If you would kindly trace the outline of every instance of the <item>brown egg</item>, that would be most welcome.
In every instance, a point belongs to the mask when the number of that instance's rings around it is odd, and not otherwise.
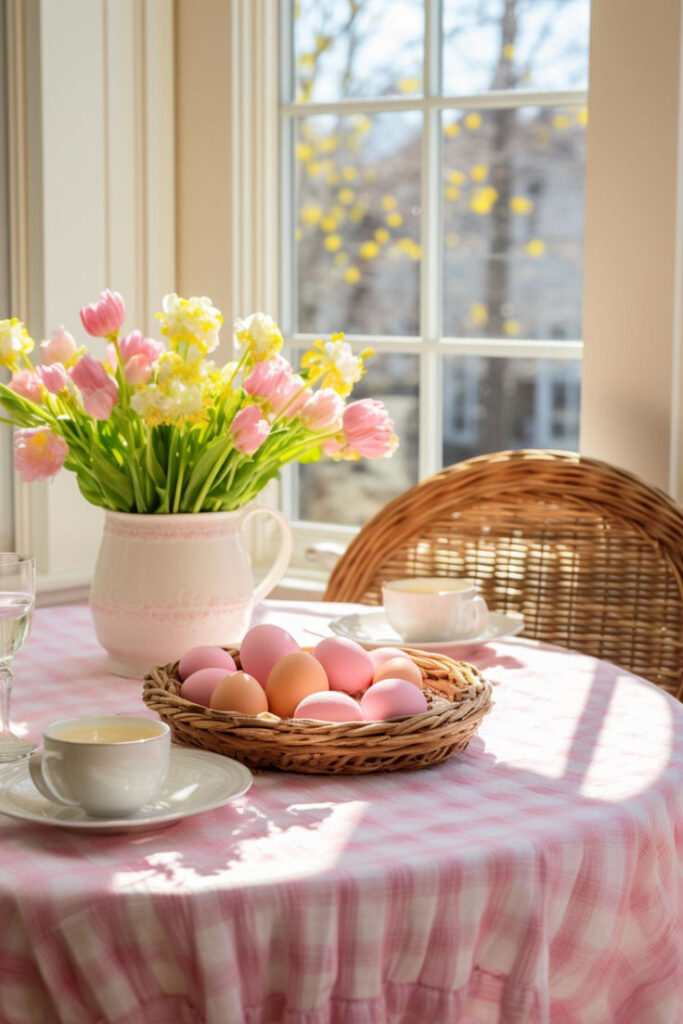
[[[270,671],[266,686],[266,692],[270,711],[283,718],[292,718],[295,709],[303,699],[313,693],[329,690],[329,683],[322,665],[310,654],[302,652],[289,654],[279,659]]]
[[[223,711],[229,711],[255,715],[268,710],[268,702],[263,688],[255,678],[242,671],[238,671],[228,675],[218,683],[212,693],[210,701],[210,708]]]
[[[400,678],[410,682],[420,689],[422,689],[423,679],[422,674],[418,666],[409,658],[404,656],[390,659],[383,663],[376,671],[374,675],[373,684],[385,679],[392,678]]]

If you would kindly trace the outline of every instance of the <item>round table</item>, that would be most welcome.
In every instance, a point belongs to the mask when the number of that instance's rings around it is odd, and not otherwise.
[[[470,650],[469,656],[493,681],[495,706],[465,753],[431,769],[410,773],[331,777],[259,773],[248,793],[233,803],[147,835],[87,836],[0,816],[0,1018],[4,1024],[185,1024],[624,1024],[680,1024],[683,1020],[683,708],[661,690],[608,663],[515,637]],[[37,611],[30,640],[15,662],[14,726],[37,738],[49,721],[93,711],[142,713],[140,682],[107,676],[86,606],[67,606]],[[254,621],[278,621],[309,646],[331,617],[359,606],[267,602],[257,608]]]

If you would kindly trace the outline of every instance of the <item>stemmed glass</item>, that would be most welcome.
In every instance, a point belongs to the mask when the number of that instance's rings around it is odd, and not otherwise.
[[[13,676],[11,668],[12,657],[21,649],[29,633],[35,599],[35,563],[33,558],[13,553],[0,553],[0,762],[13,761],[25,756],[37,745],[15,735],[10,729],[10,701]]]

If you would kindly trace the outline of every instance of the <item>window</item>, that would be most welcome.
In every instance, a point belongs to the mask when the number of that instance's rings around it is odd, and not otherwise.
[[[353,397],[372,395],[386,401],[402,444],[392,459],[345,464],[322,462],[293,469],[283,493],[291,519],[359,525],[391,498],[446,463],[507,447],[578,447],[581,344],[582,263],[589,0],[287,0],[282,5],[282,313],[292,357],[308,348],[313,337],[343,330],[354,345],[377,352]]]

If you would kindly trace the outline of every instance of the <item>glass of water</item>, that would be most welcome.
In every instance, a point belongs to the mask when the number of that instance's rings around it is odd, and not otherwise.
[[[10,703],[13,674],[11,668],[12,658],[22,647],[29,634],[35,599],[35,563],[33,558],[14,553],[0,553],[0,762],[13,761],[25,756],[37,745],[15,735],[10,728]]]

